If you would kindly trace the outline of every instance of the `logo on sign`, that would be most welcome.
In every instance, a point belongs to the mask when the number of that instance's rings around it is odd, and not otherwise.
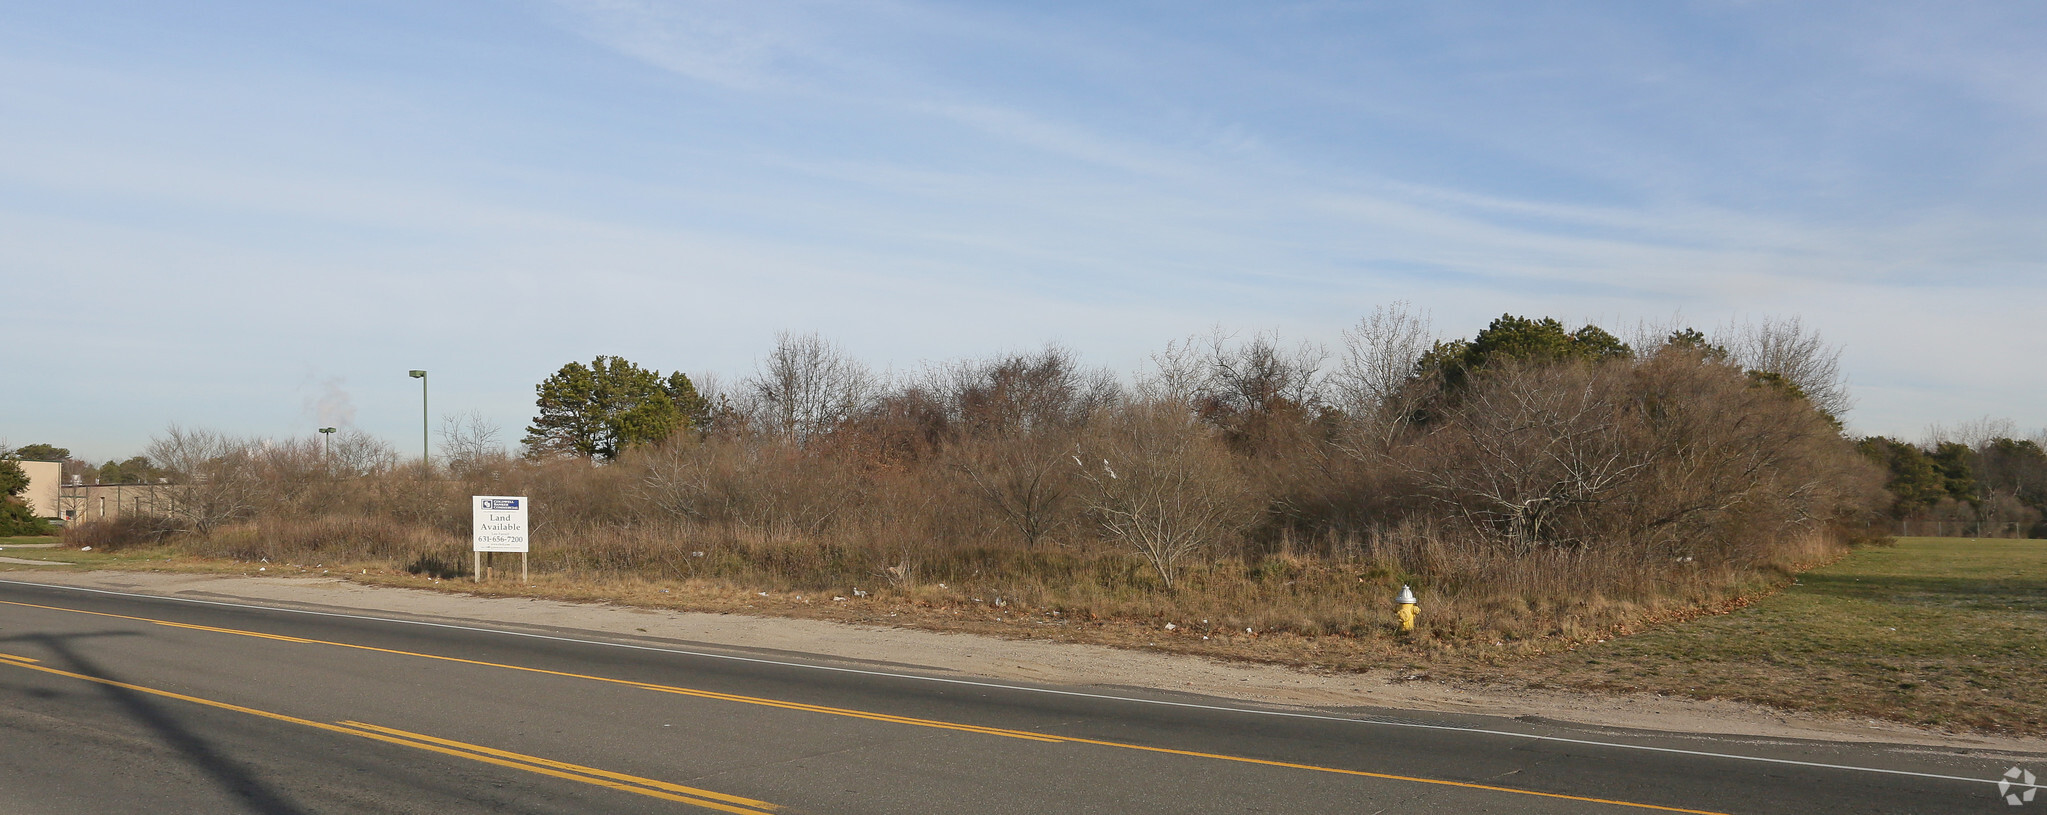
[[[2034,800],[2039,787],[2035,774],[2017,767],[2011,767],[1998,782],[1998,790],[2009,806],[2019,806]],[[2013,789],[2020,787],[2025,788],[2015,793]]]
[[[519,508],[519,499],[513,498],[495,498],[493,499],[483,499],[481,502],[483,508],[493,510],[515,510]]]

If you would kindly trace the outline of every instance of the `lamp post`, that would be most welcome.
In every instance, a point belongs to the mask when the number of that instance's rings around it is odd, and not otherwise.
[[[337,427],[322,427],[317,430],[323,437],[323,462],[331,458],[331,435],[337,431]]]
[[[415,369],[409,371],[409,377],[421,379],[422,389],[422,444],[423,466],[422,473],[423,477],[431,469],[430,450],[428,442],[428,404],[427,371]]]

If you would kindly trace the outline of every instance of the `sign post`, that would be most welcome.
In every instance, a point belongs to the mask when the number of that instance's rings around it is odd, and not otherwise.
[[[521,583],[528,579],[527,558],[529,550],[528,499],[522,496],[472,496],[474,579],[479,583],[483,578],[482,557],[485,552],[516,552],[521,554]]]

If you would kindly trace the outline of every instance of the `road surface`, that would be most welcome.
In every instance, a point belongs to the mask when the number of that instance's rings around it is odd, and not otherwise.
[[[639,640],[573,630],[497,630],[486,624],[426,622],[35,585],[0,579],[0,813],[20,813],[761,813],[1605,813],[2046,812],[2047,800],[2008,806],[1993,782],[2012,765],[2047,776],[2047,756],[1978,756],[1946,750],[1589,730],[1552,723],[1373,710],[1262,709],[1244,703],[1152,691],[969,681],[902,666]]]

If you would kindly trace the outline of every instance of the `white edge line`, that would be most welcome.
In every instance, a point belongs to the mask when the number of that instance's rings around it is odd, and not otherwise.
[[[2002,779],[1982,779],[1903,770],[1837,764],[1540,735],[1460,726],[1377,720],[1287,711],[1265,710],[1034,687],[797,662],[532,633],[484,627],[189,598],[0,579],[0,584],[40,587],[106,595],[399,624],[522,637],[575,644],[603,646],[739,662],[1023,692],[1210,711],[1499,736],[1540,741],[1713,758],[1997,785]],[[2047,784],[2028,785],[2006,780],[2009,788],[2047,788]]]

